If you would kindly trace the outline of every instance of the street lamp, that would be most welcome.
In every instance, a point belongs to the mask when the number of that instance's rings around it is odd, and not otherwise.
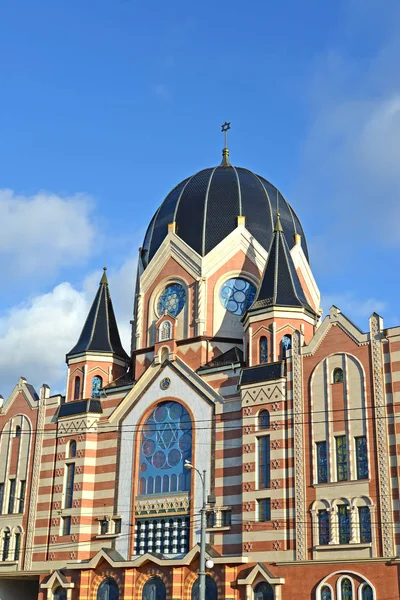
[[[206,574],[205,570],[206,566],[212,568],[213,565],[212,561],[207,561],[207,563],[212,563],[206,565],[205,556],[206,532],[206,470],[203,470],[203,474],[195,467],[191,464],[189,460],[185,460],[184,468],[191,470],[195,470],[198,474],[202,483],[202,491],[203,501],[201,511],[201,530],[199,572],[198,570],[199,578],[199,600],[205,600],[206,598],[205,594],[206,590]]]

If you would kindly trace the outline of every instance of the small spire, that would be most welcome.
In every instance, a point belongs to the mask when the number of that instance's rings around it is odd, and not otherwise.
[[[280,212],[276,213],[276,220],[275,227],[274,231],[277,232],[283,232],[283,230],[280,219]]]
[[[100,283],[102,286],[103,284],[108,285],[108,281],[106,273],[107,269],[107,267],[103,267],[103,274]]]
[[[229,151],[227,141],[227,133],[230,128],[230,122],[226,122],[221,126],[221,130],[224,134],[224,147],[222,153],[223,158],[222,159],[221,166],[223,166],[227,167],[231,166],[229,159]]]

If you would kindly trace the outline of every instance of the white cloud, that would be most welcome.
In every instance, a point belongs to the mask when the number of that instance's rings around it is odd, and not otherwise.
[[[361,319],[368,319],[374,311],[381,315],[385,310],[387,306],[386,302],[377,299],[372,297],[362,299],[355,296],[353,292],[342,292],[334,295],[326,294],[322,296],[324,315],[328,314],[331,306],[334,305],[338,307],[346,316],[357,321]]]
[[[6,399],[21,375],[37,388],[43,383],[49,384],[53,393],[59,392],[64,393],[66,371],[65,356],[77,341],[101,277],[101,272],[95,272],[86,277],[80,291],[67,282],[60,283],[49,292],[38,296],[9,310],[0,320],[0,392]],[[120,269],[110,273],[109,280],[111,294],[123,345],[128,353],[130,348],[130,320],[132,316],[134,281],[136,274],[136,261],[129,258]]]
[[[3,274],[5,273],[9,279],[19,275],[39,277],[49,273],[58,271],[61,267],[74,264],[78,259],[82,262],[93,253],[96,225],[91,217],[92,203],[89,197],[84,195],[77,195],[62,197],[46,192],[41,192],[31,196],[17,195],[12,190],[2,189],[0,193],[0,262]]]

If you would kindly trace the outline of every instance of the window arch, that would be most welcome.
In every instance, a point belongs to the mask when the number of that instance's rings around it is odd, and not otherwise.
[[[79,376],[77,376],[75,377],[74,386],[74,400],[76,400],[80,398],[80,391],[81,381]]]
[[[269,362],[268,361],[268,342],[267,337],[263,336],[260,338],[259,345],[259,360],[260,364]]]
[[[335,368],[333,372],[333,383],[343,383],[344,379],[343,373],[343,369],[339,368]]]
[[[53,599],[56,600],[67,600],[67,593],[66,589],[61,587],[62,586],[58,586],[55,590],[53,594]]]
[[[192,423],[188,412],[180,403],[168,400],[157,405],[150,414],[143,425],[141,436],[140,457],[140,494],[154,494],[154,480],[158,489],[158,477],[162,478],[162,486],[159,493],[190,490],[190,470],[184,469],[185,460],[191,460],[192,452]]]
[[[260,583],[255,587],[254,592],[254,600],[274,600],[274,592],[272,587],[269,583],[264,581]]]
[[[368,584],[364,584],[362,587],[361,600],[373,600],[373,592],[372,587]]]
[[[268,430],[270,427],[270,415],[268,410],[261,410],[258,415],[258,429],[261,430]]]
[[[166,321],[162,322],[159,328],[159,341],[162,341],[171,339],[172,335],[172,326],[170,321],[166,320]]]
[[[69,443],[68,450],[68,458],[74,458],[76,457],[77,449],[77,444],[75,440],[71,440]]]
[[[166,360],[170,359],[169,358],[169,350],[167,347],[163,347],[161,351],[161,357],[160,361],[162,365]]]
[[[205,596],[207,600],[218,600],[218,593],[217,584],[211,576],[207,574],[206,577],[206,585]],[[200,580],[201,579],[197,578],[192,587],[191,600],[199,600],[199,590]]]
[[[332,593],[331,588],[325,585],[325,586],[322,587],[321,592],[321,600],[332,600]]]
[[[350,579],[348,578],[343,578],[341,582],[341,600],[353,600],[353,594],[352,583]]]
[[[281,342],[282,356],[283,360],[286,356],[289,349],[290,351],[292,347],[292,336],[289,334],[285,334],[282,338]]]
[[[119,600],[119,590],[117,582],[113,578],[109,577],[102,581],[98,589],[97,594],[97,600]]]
[[[166,600],[166,588],[164,582],[158,577],[153,577],[147,581],[143,588],[142,596],[142,600]]]
[[[100,391],[103,386],[103,381],[101,376],[97,375],[93,377],[92,382],[92,386],[91,397],[94,398],[99,398],[100,396]]]

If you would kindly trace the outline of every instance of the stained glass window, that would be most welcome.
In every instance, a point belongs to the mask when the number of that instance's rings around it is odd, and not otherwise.
[[[272,587],[269,583],[264,581],[260,583],[255,587],[254,592],[254,600],[274,600],[274,592]]]
[[[206,575],[206,585],[205,596],[206,600],[217,600],[218,594],[217,586],[214,580],[208,575]],[[199,600],[200,582],[199,577],[193,584],[191,596],[191,600]]]
[[[73,494],[74,482],[75,466],[75,462],[70,464],[66,465],[66,482],[64,502],[64,508],[72,508]]]
[[[167,311],[171,316],[176,317],[180,313],[184,306],[186,299],[186,293],[185,288],[181,285],[177,283],[173,283],[166,286],[158,299],[157,308],[158,315],[161,316]]]
[[[103,580],[98,589],[97,594],[97,600],[119,600],[119,590],[117,582],[112,578],[109,577]]]
[[[291,349],[292,347],[292,336],[289,334],[283,336],[281,341],[282,353],[282,358],[286,358],[287,351]]]
[[[326,509],[318,511],[318,517],[319,539],[319,545],[325,545],[329,544],[330,538],[329,515],[328,511]]]
[[[142,600],[166,600],[166,590],[165,585],[162,580],[158,577],[153,577],[147,581],[143,588],[142,596]]]
[[[3,512],[4,494],[4,488],[5,484],[4,483],[0,483],[0,514],[4,513]]]
[[[102,377],[98,376],[94,376],[92,380],[92,388],[91,397],[94,398],[99,398],[100,396],[100,391],[103,385]]]
[[[362,600],[373,600],[373,592],[371,586],[367,584],[364,584],[362,588]]]
[[[359,507],[358,511],[359,515],[360,539],[360,543],[371,543],[372,539],[371,526],[371,518],[370,511],[369,507]]]
[[[324,586],[321,591],[321,600],[332,600],[332,597],[331,590],[328,586]]]
[[[317,477],[318,483],[327,483],[328,479],[327,458],[327,445],[326,441],[316,442],[317,460]]]
[[[10,514],[14,513],[15,498],[16,492],[16,479],[14,478],[10,480],[9,495],[8,510],[8,514]]]
[[[9,531],[5,531],[3,537],[2,559],[2,561],[5,561],[9,559],[10,543],[10,533]]]
[[[270,488],[270,440],[269,436],[264,436],[259,438],[258,439],[258,456],[259,484],[260,489]]]
[[[74,386],[74,400],[76,400],[80,398],[80,377],[78,376],[75,377]]]
[[[265,498],[258,500],[258,520],[261,522],[266,522],[271,520],[270,499],[271,498]]]
[[[335,368],[333,374],[333,383],[343,383],[343,370],[340,368]]]
[[[58,587],[57,587],[53,594],[53,599],[56,600],[67,600],[67,590],[65,589],[60,586]]]
[[[21,533],[15,533],[14,538],[14,560],[17,561],[19,560],[21,543]]]
[[[260,345],[260,364],[263,363],[267,363],[268,361],[268,342],[267,338],[264,336],[260,338],[259,347]]]
[[[349,513],[347,505],[338,505],[338,514],[339,536],[339,544],[348,544],[350,540],[350,520]]]
[[[336,439],[336,451],[337,473],[337,481],[348,481],[348,462],[347,441],[346,436],[337,436]]]
[[[244,279],[238,278],[231,278],[222,285],[220,292],[220,299],[223,306],[230,312],[236,315],[243,315],[254,302],[256,291],[256,287],[250,282]]]
[[[142,429],[140,457],[140,477],[139,490],[140,494],[164,493],[190,490],[190,470],[184,469],[184,460],[191,460],[192,452],[192,425],[190,417],[186,409],[180,403],[169,401],[158,404],[148,417]]]
[[[75,458],[76,456],[77,449],[77,445],[75,440],[71,440],[69,444],[69,448],[68,457],[71,458]]]
[[[258,429],[261,430],[266,430],[270,428],[270,415],[268,410],[261,410],[258,415]]]
[[[346,578],[342,580],[341,585],[341,589],[342,599],[340,600],[352,600],[353,596],[352,591],[352,586],[351,581],[347,578]]]
[[[364,479],[368,478],[368,466],[367,445],[367,441],[365,435],[360,437],[356,438],[356,452],[357,474],[357,479]]]

